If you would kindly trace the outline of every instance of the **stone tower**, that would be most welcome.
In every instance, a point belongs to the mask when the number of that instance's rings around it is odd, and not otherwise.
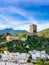
[[[36,33],[37,31],[37,25],[33,24],[31,24],[30,27],[30,33]]]

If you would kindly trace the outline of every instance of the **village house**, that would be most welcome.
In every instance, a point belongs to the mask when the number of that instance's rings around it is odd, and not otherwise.
[[[19,54],[18,58],[18,62],[21,63],[26,63],[30,55],[26,53],[23,53]]]
[[[13,61],[20,63],[26,63],[29,57],[29,54],[25,53],[21,53],[17,52],[18,53],[12,53],[7,51],[3,51],[5,52],[1,54],[2,56],[2,61],[8,61],[15,62]]]
[[[48,58],[49,60],[49,55],[47,54],[46,53],[43,49],[43,51],[39,51],[33,50],[34,51],[29,51],[30,55],[31,53],[32,59],[33,60],[38,60],[40,58]]]

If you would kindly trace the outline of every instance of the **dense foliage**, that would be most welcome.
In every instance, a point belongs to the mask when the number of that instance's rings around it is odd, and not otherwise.
[[[21,33],[17,34],[13,34],[13,36],[25,37],[26,37],[26,33]]]
[[[4,43],[0,45],[0,49],[5,48],[5,50],[8,49],[8,51],[13,52],[20,52],[20,53],[24,52],[28,52],[29,50],[33,50],[34,49],[39,51],[44,50],[49,54],[49,38],[42,37],[36,36],[38,35],[34,35],[32,36],[28,36],[26,41],[16,40],[4,42]]]
[[[49,65],[49,60],[41,59],[39,59],[36,64],[37,65]]]
[[[29,50],[33,50],[34,49],[39,51],[43,50],[47,51],[45,52],[49,54],[49,36],[46,37],[47,34],[48,36],[48,30],[49,30],[48,28],[45,32],[45,30],[38,33],[38,35],[34,35],[30,36],[28,34],[26,41],[16,40],[11,41],[7,41],[5,40],[3,44],[3,42],[1,43],[0,44],[0,50],[5,51],[3,50],[7,50],[11,52],[18,52],[22,53],[23,52],[27,52],[27,54]],[[24,34],[21,33],[19,34],[14,34],[13,36],[26,37],[26,33],[22,33]],[[3,34],[5,35],[1,35],[0,38],[1,39],[5,39],[5,37],[10,34]],[[41,32],[42,33],[44,35],[40,36]],[[45,33],[43,33],[43,32],[44,32]]]

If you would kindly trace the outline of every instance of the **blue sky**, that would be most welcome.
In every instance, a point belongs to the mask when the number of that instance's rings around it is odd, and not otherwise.
[[[18,30],[25,30],[29,31],[29,25],[32,24],[36,24],[38,28],[36,29],[39,31],[44,29],[49,28],[49,0],[0,0],[0,29],[8,28],[12,28]]]

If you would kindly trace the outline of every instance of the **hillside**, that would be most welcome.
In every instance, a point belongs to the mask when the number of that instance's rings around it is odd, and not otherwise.
[[[48,37],[49,33],[48,34],[49,30],[49,29],[45,29],[47,30],[43,30],[39,32],[38,31],[38,35],[34,35],[30,36],[28,34],[27,39],[26,41],[16,40],[10,41],[6,41],[2,44],[0,44],[0,50],[5,51],[3,50],[7,50],[11,52],[17,52],[24,53],[34,49],[39,51],[44,50],[49,54],[49,35]],[[19,34],[14,34],[14,36],[18,36],[25,37],[25,34],[21,34],[23,33]],[[9,34],[5,34],[1,36],[0,37],[2,39],[4,39],[6,36],[7,35]]]
[[[38,35],[44,37],[49,38],[49,28],[44,30],[43,30],[39,32],[38,31]]]
[[[44,50],[49,54],[49,38],[42,37],[36,36],[38,35],[34,35],[32,36],[28,36],[26,41],[16,40],[10,41],[6,41],[2,44],[0,44],[0,50],[4,50],[3,51],[7,49],[8,51],[13,52],[17,52],[24,53],[34,49],[39,51]]]

